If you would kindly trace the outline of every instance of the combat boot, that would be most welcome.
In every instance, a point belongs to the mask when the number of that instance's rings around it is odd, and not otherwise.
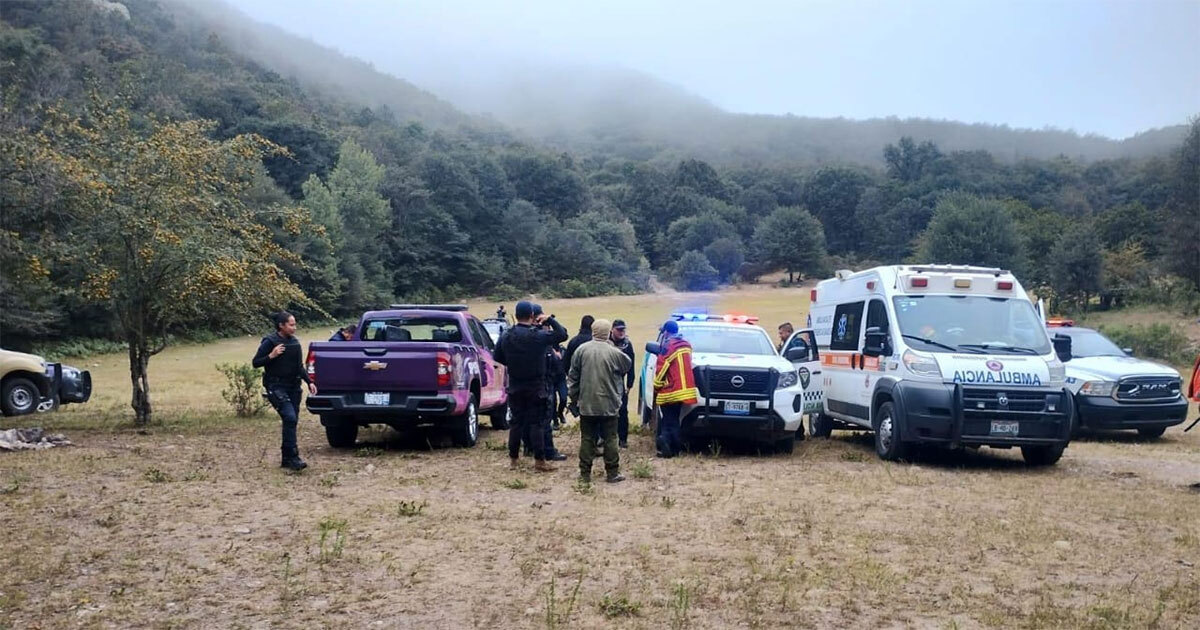
[[[289,469],[293,471],[300,471],[307,468],[307,463],[300,458],[298,453],[298,449],[291,449],[283,453],[281,460],[281,467]]]

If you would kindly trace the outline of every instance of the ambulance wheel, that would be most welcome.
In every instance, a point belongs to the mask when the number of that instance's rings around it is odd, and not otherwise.
[[[874,425],[876,451],[880,458],[889,461],[896,461],[904,458],[906,454],[906,445],[902,442],[900,426],[891,401],[887,401],[882,404],[877,411]]]
[[[1021,448],[1023,458],[1028,466],[1048,466],[1057,463],[1063,454],[1065,446],[1027,446]]]
[[[832,419],[819,413],[812,413],[809,417],[809,435],[813,437],[826,438],[830,438],[833,428]]]

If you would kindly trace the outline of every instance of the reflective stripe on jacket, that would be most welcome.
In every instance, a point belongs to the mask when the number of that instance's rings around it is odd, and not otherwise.
[[[668,340],[661,362],[658,366],[653,384],[656,392],[655,403],[659,405],[674,404],[695,404],[698,399],[698,391],[695,385],[691,359],[692,349],[689,343],[681,337],[673,337]]]

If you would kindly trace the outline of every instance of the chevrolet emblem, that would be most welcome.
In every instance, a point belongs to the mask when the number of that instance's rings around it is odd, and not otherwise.
[[[370,361],[363,364],[363,368],[368,370],[377,371],[385,369],[387,367],[387,363],[382,362],[378,361]]]

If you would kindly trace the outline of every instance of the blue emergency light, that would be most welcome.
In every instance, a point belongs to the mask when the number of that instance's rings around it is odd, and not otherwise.
[[[677,321],[722,321],[732,323],[740,323],[753,324],[758,322],[759,318],[755,316],[728,314],[719,315],[715,314],[687,312],[672,313],[671,317]]]

